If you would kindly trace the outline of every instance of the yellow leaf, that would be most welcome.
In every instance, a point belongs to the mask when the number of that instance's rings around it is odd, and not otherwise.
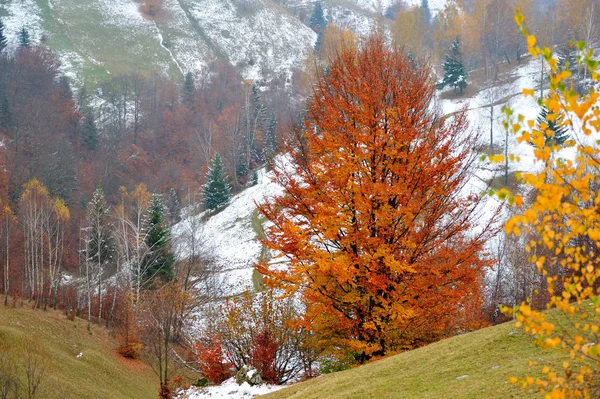
[[[531,48],[532,47],[536,44],[536,37],[532,35],[529,35],[527,38],[527,42],[529,47]]]
[[[528,88],[524,88],[522,92],[523,95],[526,96],[534,96],[534,90]]]

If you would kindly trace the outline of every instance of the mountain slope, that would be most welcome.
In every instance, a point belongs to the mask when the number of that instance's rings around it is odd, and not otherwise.
[[[70,322],[61,311],[52,311],[33,310],[26,303],[24,307],[13,308],[0,305],[0,352],[7,349],[19,359],[24,360],[30,347],[35,357],[43,357],[46,371],[42,380],[39,397],[50,399],[146,399],[156,397],[158,391],[157,384],[158,378],[148,366],[139,361],[122,358],[117,352],[117,342],[104,327],[93,325],[91,334],[87,332],[86,322],[78,318]]]
[[[531,398],[540,397],[536,392],[523,390],[507,381],[510,376],[522,377],[538,374],[541,368],[540,363],[548,361],[559,363],[561,358],[557,352],[543,351],[534,345],[529,337],[522,335],[512,322],[447,339],[421,348],[384,359],[364,366],[341,372],[326,375],[294,385],[261,398],[270,399],[358,399],[371,398],[384,399],[401,398],[405,399],[474,398],[498,399],[513,398]],[[529,358],[535,360],[536,364],[531,369],[528,365]]]

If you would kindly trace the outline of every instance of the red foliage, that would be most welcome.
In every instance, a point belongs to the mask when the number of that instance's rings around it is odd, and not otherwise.
[[[250,349],[250,359],[251,365],[255,367],[261,374],[263,381],[274,384],[279,383],[279,374],[276,369],[276,354],[279,348],[272,335],[267,329],[266,331],[259,332],[254,338],[252,346]]]
[[[231,370],[233,366],[230,362],[226,360],[222,349],[222,345],[219,339],[215,337],[210,337],[205,344],[198,342],[196,345],[196,351],[201,370],[205,377],[213,384],[219,384],[232,376]]]

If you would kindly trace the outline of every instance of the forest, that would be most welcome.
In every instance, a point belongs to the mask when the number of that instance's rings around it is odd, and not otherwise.
[[[305,19],[318,36],[302,68],[294,71],[292,83],[245,80],[231,63],[218,59],[201,71],[178,77],[157,71],[120,74],[98,83],[76,84],[64,74],[59,57],[43,42],[33,42],[23,26],[16,49],[9,47],[0,18],[0,278],[4,307],[30,307],[40,311],[60,310],[69,319],[85,319],[88,330],[110,328],[119,342],[119,356],[146,360],[158,374],[159,398],[171,398],[183,387],[219,384],[234,376],[240,382],[280,385],[354,367],[464,333],[515,319],[542,347],[563,349],[573,359],[557,369],[544,364],[541,377],[515,377],[511,382],[536,389],[550,397],[595,397],[599,391],[598,250],[600,246],[598,160],[598,62],[593,52],[600,39],[600,6],[593,0],[450,0],[433,15],[426,0],[415,6],[395,0],[378,16],[372,33],[365,38],[327,21],[327,6],[317,2]],[[233,295],[218,282],[216,261],[198,234],[204,222],[223,211],[235,196],[258,184],[263,172],[282,188],[282,193],[255,203],[263,222],[258,239],[265,250],[254,267],[259,277],[255,290]],[[505,73],[539,58],[541,67],[536,87],[523,88],[523,96],[535,98],[542,111],[531,120],[506,104],[508,96],[495,91]],[[445,116],[439,99],[462,101],[487,90],[491,140],[469,125],[468,104]],[[535,170],[493,140],[494,107],[498,105],[505,130],[530,147]],[[0,398],[25,398],[18,363],[0,355]],[[496,176],[479,192],[472,187],[474,172],[483,162],[498,166],[505,183],[498,188]],[[557,308],[569,316],[566,329],[546,317],[546,308]],[[162,2],[146,1],[139,8],[150,18],[160,18]],[[509,163],[517,165],[513,184],[509,186]],[[35,380],[36,370],[26,375],[29,385]]]

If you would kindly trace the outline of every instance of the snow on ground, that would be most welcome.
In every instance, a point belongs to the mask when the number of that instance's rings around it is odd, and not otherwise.
[[[245,190],[232,198],[230,205],[207,219],[199,233],[199,239],[214,255],[218,266],[225,281],[224,293],[234,295],[252,287],[253,265],[261,255],[262,245],[258,240],[256,225],[258,214],[254,203],[263,202],[265,198],[281,194],[283,189],[271,180],[273,174],[260,171],[258,184]],[[511,97],[508,105],[529,119],[535,119],[539,113],[539,107],[533,98],[521,96],[522,88],[534,88],[539,74],[539,59],[524,64],[512,72],[513,76],[511,81],[499,87],[503,97]],[[451,98],[439,101],[444,113],[455,112],[467,104],[471,131],[481,133],[480,143],[483,148],[489,144],[489,109],[485,89],[467,100]],[[465,188],[465,193],[482,194],[491,179],[502,175],[502,165],[491,165],[487,162],[478,162],[475,166],[474,174]],[[508,135],[510,153],[520,156],[523,161],[517,165],[510,165],[509,173],[517,169],[531,171],[537,167],[533,160],[533,149],[530,145],[516,142],[515,135]],[[502,105],[496,105],[494,122],[494,143],[503,149],[506,138],[505,130],[502,125],[503,115],[500,111]],[[480,211],[479,217],[482,224],[490,218],[500,203],[493,197],[485,196]],[[193,219],[186,219],[174,227],[173,233],[179,258],[187,255],[184,247],[177,244]],[[200,214],[192,218],[204,218],[206,214]],[[283,167],[289,167],[284,162]]]
[[[187,5],[191,14],[202,26],[204,33],[218,50],[221,54],[226,54],[233,65],[238,67],[245,79],[257,80],[264,76],[265,70],[270,70],[277,76],[286,79],[290,77],[292,67],[299,67],[316,40],[316,33],[295,18],[275,7],[267,5],[263,0],[246,1],[232,0],[208,0],[201,3],[184,0]]]
[[[41,27],[42,18],[41,17],[41,10],[36,1],[37,0],[10,0],[0,3],[4,8],[6,15],[2,16],[1,20],[5,27],[4,33],[8,40],[8,47],[11,52],[18,46],[19,40],[19,33],[23,27],[28,30],[30,37],[33,42],[38,42],[43,34]]]
[[[221,272],[225,284],[224,291],[230,296],[252,288],[252,282],[253,264],[258,261],[262,250],[262,244],[258,241],[257,225],[258,215],[255,204],[264,201],[266,197],[282,194],[282,188],[272,181],[272,174],[261,170],[258,174],[258,184],[243,191],[232,198],[230,204],[203,223],[203,228],[197,231],[197,237],[205,249],[214,257],[217,269]],[[205,212],[184,220],[172,228],[178,258],[183,258],[187,256],[185,247],[182,243],[186,232],[191,231],[190,224],[196,219],[205,217]]]
[[[251,386],[247,383],[239,385],[235,382],[235,378],[231,378],[218,386],[212,386],[204,388],[191,388],[177,397],[177,399],[248,399],[274,392],[281,389],[285,387],[265,384],[256,386]]]

